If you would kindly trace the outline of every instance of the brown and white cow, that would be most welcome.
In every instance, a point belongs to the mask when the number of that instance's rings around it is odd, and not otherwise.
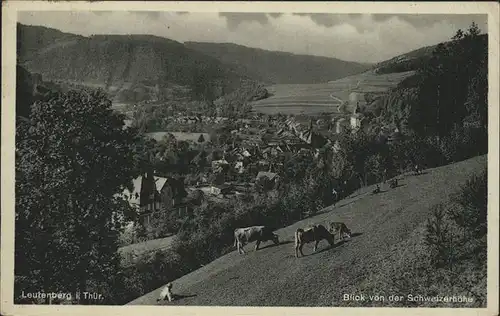
[[[338,232],[339,238],[339,240],[343,240],[346,237],[350,239],[352,235],[351,230],[347,227],[345,223],[341,222],[331,222],[329,226],[329,231],[334,237]]]
[[[279,240],[278,235],[274,234],[272,229],[266,226],[252,226],[250,227],[242,228],[238,228],[234,230],[234,235],[235,239],[234,246],[236,246],[240,254],[245,252],[243,248],[244,245],[251,242],[256,241],[255,250],[257,251],[261,242],[273,240],[274,244],[278,244]]]
[[[395,178],[391,180],[390,181],[389,183],[390,185],[391,190],[392,188],[396,188],[398,185],[398,180],[399,179]]]
[[[305,229],[298,228],[295,233],[295,254],[298,259],[298,255],[299,251],[302,256],[304,256],[302,249],[303,246],[308,243],[315,242],[314,251],[315,253],[318,245],[321,240],[326,239],[331,246],[335,245],[334,244],[334,238],[332,234],[322,225],[318,224],[308,228],[304,230]]]

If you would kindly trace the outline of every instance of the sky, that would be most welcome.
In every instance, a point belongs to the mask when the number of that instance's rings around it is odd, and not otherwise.
[[[372,63],[382,61],[424,46],[433,45],[450,39],[459,28],[466,29],[474,20],[483,33],[487,32],[487,15],[431,14],[349,14],[303,13],[195,12],[135,11],[39,11],[35,12],[21,11],[18,16],[18,21],[23,24],[38,25],[55,28],[62,31],[87,36],[94,34],[149,34],[168,38],[181,42],[189,41],[231,43],[269,50],[338,58],[343,60]]]

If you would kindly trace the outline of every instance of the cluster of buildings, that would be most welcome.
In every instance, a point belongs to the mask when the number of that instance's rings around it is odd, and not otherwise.
[[[294,117],[276,116],[238,120],[231,131],[233,141],[216,150],[221,151],[218,155],[201,147],[198,155],[190,162],[193,166],[193,173],[197,173],[196,180],[190,183],[183,178],[162,177],[152,174],[145,174],[134,179],[132,188],[125,190],[122,194],[133,207],[137,208],[140,215],[140,222],[144,225],[150,225],[156,213],[168,210],[178,212],[180,217],[205,199],[224,199],[247,194],[259,189],[272,190],[278,187],[286,156],[301,154],[305,154],[312,158],[318,157],[319,149],[329,143],[335,151],[339,149],[335,136],[344,127],[356,130],[361,127],[361,120],[357,111],[359,103],[355,104],[350,115],[334,116],[327,119],[323,118],[314,122],[314,118],[305,123]],[[223,118],[197,117],[179,117],[180,120],[207,121],[212,119],[216,123],[224,122]],[[193,141],[193,145],[203,146],[203,142]]]

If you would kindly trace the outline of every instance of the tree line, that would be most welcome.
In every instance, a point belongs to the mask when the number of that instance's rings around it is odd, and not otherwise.
[[[383,123],[399,130],[409,138],[422,139],[430,146],[436,147],[442,154],[447,161],[456,161],[487,152],[488,112],[488,104],[487,100],[488,88],[488,48],[487,35],[483,35],[476,24],[472,23],[467,31],[458,30],[450,42],[438,44],[427,62],[423,63],[416,68],[416,74],[404,80],[383,99]]]

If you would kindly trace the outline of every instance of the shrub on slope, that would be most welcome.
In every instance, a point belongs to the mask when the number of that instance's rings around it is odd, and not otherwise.
[[[487,174],[485,169],[481,174],[472,176],[468,182],[452,197],[449,203],[434,205],[431,217],[405,240],[393,248],[389,257],[381,258],[379,264],[369,268],[366,279],[360,284],[356,284],[353,292],[385,296],[386,300],[382,302],[365,301],[360,303],[367,306],[418,307],[484,307],[486,303],[487,263]],[[443,296],[465,296],[473,299],[473,303],[416,301],[409,298],[409,294],[415,297],[420,294],[424,297]],[[388,301],[389,295],[402,295],[403,301]],[[344,302],[343,306],[359,306],[360,302]]]

